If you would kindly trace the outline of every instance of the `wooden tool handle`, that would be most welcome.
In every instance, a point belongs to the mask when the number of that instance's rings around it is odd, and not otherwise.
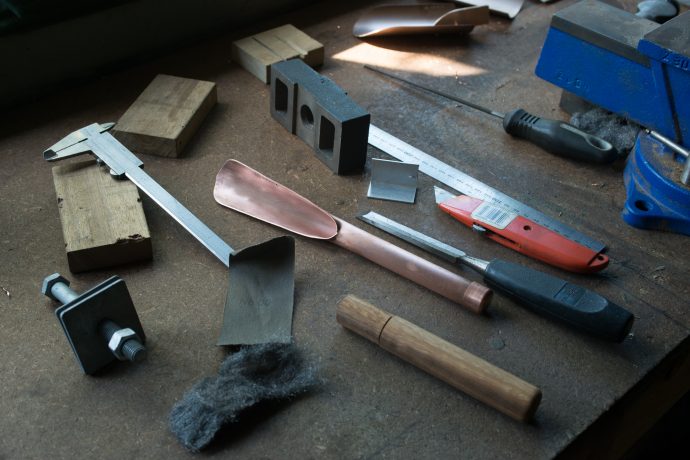
[[[401,318],[393,316],[354,296],[348,295],[338,303],[336,317],[338,322],[343,326],[379,345],[386,350],[484,403],[517,420],[525,422],[532,418],[541,400],[541,392],[538,388],[419,327]]]
[[[338,234],[331,241],[338,245],[351,251],[449,299],[464,306],[476,313],[482,313],[488,305],[492,293],[490,289],[479,283],[470,281],[460,276],[356,227],[334,216],[339,228]]]

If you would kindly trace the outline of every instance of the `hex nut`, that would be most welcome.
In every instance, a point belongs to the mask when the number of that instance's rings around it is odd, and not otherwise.
[[[140,339],[134,330],[128,328],[124,328],[118,330],[114,332],[108,343],[108,347],[118,360],[125,361],[128,359],[122,354],[122,348],[124,344],[127,340],[134,339],[140,342]]]
[[[59,283],[63,283],[69,286],[70,282],[58,273],[53,274],[48,276],[43,280],[41,291],[43,294],[55,301],[60,301],[52,293],[52,288],[55,284]]]

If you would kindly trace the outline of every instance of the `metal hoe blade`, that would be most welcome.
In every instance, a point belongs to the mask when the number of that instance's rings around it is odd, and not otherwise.
[[[390,35],[395,35],[452,33],[461,34],[469,33],[475,25],[488,23],[489,17],[489,8],[481,6],[457,8],[452,5],[440,3],[430,3],[428,4],[410,4],[377,6],[366,11],[355,24],[353,28],[353,35],[360,38]]]
[[[294,277],[295,249],[294,238],[290,236],[282,236],[242,250],[231,256],[228,293],[224,310],[223,325],[217,344],[225,346],[234,345],[250,345],[271,342],[286,343],[291,341],[291,332],[294,298]]]
[[[515,18],[523,6],[524,0],[454,0],[454,3],[459,4],[480,6],[484,5],[488,6],[491,11],[501,13],[511,19]],[[543,2],[552,0],[540,0]]]

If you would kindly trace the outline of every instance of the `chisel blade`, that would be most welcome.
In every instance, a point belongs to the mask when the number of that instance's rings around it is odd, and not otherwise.
[[[412,229],[372,211],[369,212],[358,216],[359,219],[414,245],[423,249],[448,261],[454,263],[460,263],[462,258],[467,254],[460,250],[428,236]]]

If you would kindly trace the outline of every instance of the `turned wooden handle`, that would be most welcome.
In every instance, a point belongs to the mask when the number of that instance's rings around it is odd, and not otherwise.
[[[525,422],[531,420],[541,400],[541,392],[538,388],[468,352],[401,318],[392,315],[352,295],[348,295],[338,303],[336,317],[341,325],[377,344],[386,350],[484,403],[517,420]]]
[[[460,276],[352,225],[334,216],[339,228],[337,235],[330,241],[355,253],[451,300],[462,305],[476,313],[482,313],[486,308],[490,300],[492,293],[490,289],[479,283],[470,281]]]

